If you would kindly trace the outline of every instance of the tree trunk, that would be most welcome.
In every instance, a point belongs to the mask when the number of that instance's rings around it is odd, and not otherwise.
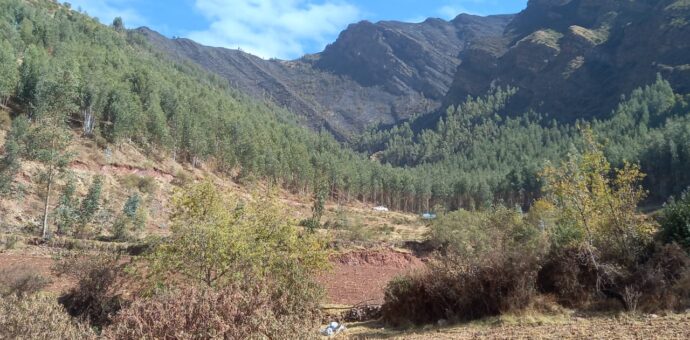
[[[48,235],[48,226],[49,204],[49,200],[52,187],[52,169],[51,172],[48,177],[47,182],[48,180],[44,208],[43,226],[42,237],[43,239],[47,239]]]

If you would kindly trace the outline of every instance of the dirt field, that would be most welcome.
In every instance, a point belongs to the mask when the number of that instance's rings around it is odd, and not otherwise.
[[[674,314],[666,316],[645,315],[641,316],[622,315],[618,316],[581,318],[573,316],[561,322],[545,323],[541,322],[522,324],[489,324],[485,321],[481,324],[476,323],[442,328],[435,328],[413,331],[403,331],[387,330],[376,324],[354,325],[344,334],[339,338],[346,339],[408,339],[412,340],[433,339],[641,339],[690,339],[690,312],[683,314]]]
[[[329,303],[341,305],[354,305],[362,303],[371,304],[383,304],[384,287],[392,278],[422,267],[424,262],[408,253],[387,249],[388,250],[364,251],[354,251],[330,257],[333,267],[332,271],[320,277],[319,280],[326,288]]]

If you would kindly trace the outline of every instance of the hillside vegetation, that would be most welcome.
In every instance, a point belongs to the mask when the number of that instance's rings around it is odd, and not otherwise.
[[[569,122],[552,118],[558,113],[511,109],[527,89],[499,86],[449,107],[442,117],[424,115],[394,126],[372,128],[345,144],[326,131],[314,132],[292,113],[272,103],[243,95],[224,80],[189,62],[164,55],[137,30],[128,30],[120,17],[107,26],[65,4],[47,0],[0,0],[0,337],[141,339],[145,338],[198,339],[314,339],[323,320],[376,320],[375,327],[423,327],[534,313],[572,321],[576,313],[627,313],[632,320],[642,319],[636,313],[658,313],[684,324],[690,303],[690,161],[690,95],[676,92],[664,75],[620,98],[609,115]],[[516,47],[565,51],[561,29],[525,31]],[[605,30],[574,30],[601,44],[606,44]],[[355,304],[325,308],[326,302]],[[343,307],[345,314],[324,314]],[[331,53],[347,47],[336,43]],[[554,2],[530,1],[530,6]],[[643,215],[641,207],[657,211]],[[376,75],[378,82],[390,75]]]

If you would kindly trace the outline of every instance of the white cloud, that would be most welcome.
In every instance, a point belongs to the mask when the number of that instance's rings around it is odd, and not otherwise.
[[[477,14],[471,11],[470,11],[464,7],[459,5],[445,5],[437,10],[437,14],[441,16],[441,18],[449,20],[453,19],[462,13],[471,14]]]
[[[361,17],[361,12],[356,6],[340,0],[327,0],[319,2],[312,0],[196,0],[196,7],[211,23],[207,29],[189,33],[187,37],[207,45],[234,48],[240,48],[247,52],[266,58],[274,57],[288,59],[302,56],[307,49],[320,49],[333,40],[336,35],[350,23],[354,22]]]
[[[88,13],[90,16],[98,18],[101,23],[106,24],[110,24],[115,17],[119,17],[123,18],[124,24],[129,28],[134,28],[147,25],[147,20],[134,9],[130,4],[133,0],[68,0],[62,2],[69,2],[75,10],[80,8]]]

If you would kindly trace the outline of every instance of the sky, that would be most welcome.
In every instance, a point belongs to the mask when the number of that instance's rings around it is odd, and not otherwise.
[[[305,54],[319,52],[336,39],[339,33],[350,24],[363,20],[373,21],[394,20],[409,22],[420,22],[429,17],[451,19],[461,13],[481,15],[516,13],[525,8],[527,0],[171,0],[161,1],[139,0],[68,0],[74,9],[80,9],[109,25],[116,16],[122,17],[127,28],[147,26],[169,37],[180,37],[189,38],[205,45],[242,50],[264,58],[295,59]]]

